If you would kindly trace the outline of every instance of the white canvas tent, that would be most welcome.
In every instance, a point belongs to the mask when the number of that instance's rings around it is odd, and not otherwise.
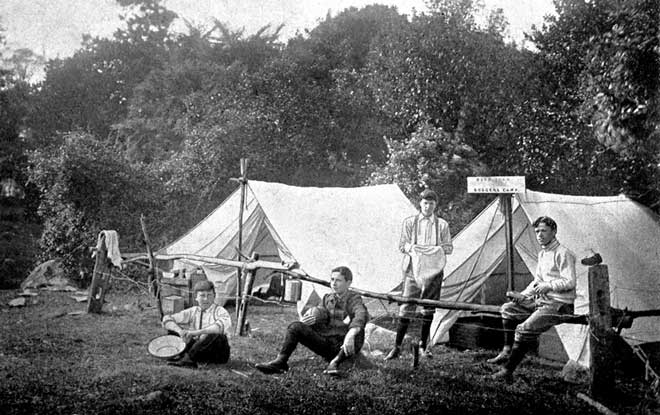
[[[535,270],[538,248],[531,223],[539,216],[546,215],[555,219],[558,225],[557,239],[576,254],[578,281],[575,314],[588,314],[588,267],[579,264],[579,259],[592,255],[590,250],[600,253],[609,270],[611,303],[613,307],[632,310],[660,309],[660,222],[658,217],[648,209],[624,196],[606,197],[569,196],[529,191],[514,195],[512,203],[512,220],[514,247],[518,266],[525,265],[524,273]],[[502,266],[505,256],[504,216],[497,198],[454,238],[454,253],[447,258],[442,298],[448,301],[479,301],[482,289],[488,285],[494,271]],[[555,328],[568,357],[586,366],[589,362],[589,342],[586,325],[563,324]],[[623,330],[622,335],[630,344],[660,341],[660,318],[656,317],[636,318],[632,328]],[[432,330],[434,343],[446,341],[448,331],[461,313],[437,309]],[[521,290],[526,286],[517,281],[516,289]]]
[[[262,260],[297,262],[302,270],[313,277],[329,280],[330,269],[340,265],[348,266],[354,273],[354,288],[384,293],[394,290],[401,283],[400,260],[398,245],[401,224],[404,217],[415,214],[416,210],[396,185],[381,185],[351,188],[331,188],[299,187],[250,180],[247,185],[244,215],[243,250],[246,254],[257,252]],[[181,238],[159,251],[162,254],[193,254],[214,257],[235,258],[238,234],[238,216],[241,192],[237,190],[216,209]],[[218,295],[222,301],[235,295],[236,269],[231,267],[202,266],[209,279],[215,282]],[[328,290],[322,286],[303,282],[301,307],[318,295]],[[180,260],[173,268],[195,267],[201,264]]]

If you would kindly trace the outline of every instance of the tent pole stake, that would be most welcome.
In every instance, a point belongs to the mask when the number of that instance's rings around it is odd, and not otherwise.
[[[247,175],[247,171],[248,159],[244,158],[240,158],[240,178],[231,178],[230,181],[235,181],[239,183],[240,187],[240,202],[238,220],[238,234],[237,255],[237,259],[240,260],[240,256],[243,251],[243,213],[245,206]],[[236,316],[238,319],[240,306],[242,286],[242,276],[240,270],[237,274],[237,281],[235,301],[236,301]]]
[[[254,280],[256,273],[256,269],[252,269],[250,270],[245,270],[246,275],[242,298],[238,311],[237,323],[233,333],[243,336],[247,335],[245,328],[245,322],[247,314],[247,310],[250,296]],[[258,260],[259,256],[257,253],[253,253],[251,260],[254,261]]]
[[[98,249],[95,254],[96,255],[91,284],[89,288],[89,295],[88,300],[87,313],[92,313],[101,314],[104,299],[112,271],[110,262],[107,257],[107,251],[105,235],[101,235],[100,238],[101,242]]]
[[[146,247],[149,264],[149,268],[148,285],[149,293],[153,295],[156,301],[157,307],[161,320],[164,316],[160,295],[160,275],[158,269],[157,269],[155,260],[149,237],[147,231],[144,214],[140,214],[140,223],[144,238],[144,242]]]

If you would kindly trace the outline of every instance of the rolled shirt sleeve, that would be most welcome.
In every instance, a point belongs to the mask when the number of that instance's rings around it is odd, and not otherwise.
[[[165,325],[169,322],[173,322],[179,325],[185,325],[187,326],[191,324],[194,316],[195,308],[188,308],[173,314],[165,315],[162,320],[162,326],[166,329]]]
[[[229,336],[231,332],[232,325],[231,318],[229,314],[225,308],[215,304],[215,309],[213,313],[213,317],[214,319],[213,324],[217,324],[222,330],[225,335]]]
[[[350,297],[348,298],[346,311],[349,316],[351,320],[349,324],[349,329],[354,328],[358,328],[364,330],[366,324],[369,318],[367,309],[364,304],[360,295],[355,293],[351,293]]]
[[[410,251],[410,247],[412,243],[412,233],[413,229],[414,217],[409,217],[404,220],[402,225],[402,229],[399,244],[399,249],[401,253],[407,253]]]
[[[445,249],[447,256],[453,252],[453,246],[452,239],[448,223],[440,218],[435,219],[437,220],[441,220],[440,224],[441,224],[439,231],[440,235],[439,239],[440,239],[441,246]]]

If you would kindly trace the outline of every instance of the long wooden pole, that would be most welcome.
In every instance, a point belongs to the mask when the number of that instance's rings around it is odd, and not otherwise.
[[[583,400],[592,406],[596,409],[601,413],[605,415],[617,415],[617,413],[612,411],[608,408],[602,404],[582,393],[577,393],[577,397]]]
[[[240,200],[238,224],[238,242],[237,257],[239,260],[243,250],[243,216],[246,194],[247,172],[247,159],[241,157],[240,162],[240,175],[239,179],[240,189]],[[242,279],[242,275],[240,271],[237,274],[236,297],[236,315],[238,320],[241,299]]]
[[[505,220],[504,226],[505,230],[506,258],[505,257],[506,264],[507,284],[507,291],[515,291],[514,268],[513,241],[512,218],[512,211],[511,194],[501,194],[499,196]]]
[[[247,172],[247,159],[241,157],[240,162],[240,176],[239,180],[240,186],[240,206],[239,210],[238,235],[238,255],[242,254],[243,242],[243,216],[246,194]]]
[[[101,243],[95,248],[95,263],[92,277],[92,281],[89,290],[89,294],[87,312],[100,314],[102,311],[102,307],[104,302],[104,298],[109,280],[111,271],[111,267],[110,262],[107,257],[107,249],[104,235],[100,235],[99,239]]]
[[[292,270],[294,264],[285,264],[278,262],[274,262],[259,260],[251,262],[247,261],[231,260],[220,258],[191,254],[154,254],[154,259],[163,261],[172,260],[180,260],[180,259],[233,267],[238,268],[254,269],[263,268],[280,271]],[[122,254],[122,257],[125,258],[124,263],[136,262],[143,260],[148,260],[148,256],[144,253],[132,254]]]
[[[148,235],[144,215],[140,214],[140,221],[147,253],[149,264],[149,274],[148,281],[149,291],[155,298],[160,317],[162,319],[164,315],[160,295],[160,274],[156,266],[153,252],[151,246],[150,239]]]
[[[235,329],[235,333],[243,337],[246,333],[245,326],[245,322],[247,314],[247,310],[250,296],[256,272],[256,269],[251,270],[245,270],[246,277],[243,289],[243,293],[240,305],[237,319],[237,323]],[[258,260],[259,256],[257,253],[253,253],[252,260]]]
[[[476,303],[472,303],[438,300],[418,299],[389,294],[375,293],[355,288],[350,288],[350,290],[362,296],[372,298],[384,300],[390,302],[413,304],[421,306],[433,306],[438,308],[458,310],[475,311],[492,314],[500,315],[500,306],[492,305],[484,305]],[[330,282],[309,276],[310,275],[296,273],[295,271],[283,271],[293,278],[302,280],[329,287]]]
[[[154,254],[156,260],[173,260],[182,259],[196,261],[206,262],[214,264],[234,267],[247,270],[255,270],[262,268],[274,270],[282,272],[295,279],[299,279],[329,287],[330,282],[310,276],[299,270],[294,268],[290,265],[279,263],[260,260],[249,262],[245,262],[218,258],[187,254]],[[351,290],[363,296],[393,302],[435,306],[439,308],[443,308],[461,310],[469,310],[500,315],[499,306],[447,301],[440,301],[421,299],[414,299],[406,297],[389,294],[372,293],[368,291],[352,288]],[[142,254],[124,254],[123,256],[129,258],[124,263],[137,261],[146,259],[146,255]]]
[[[329,287],[330,282],[315,278],[296,268],[297,264],[289,264],[259,260],[246,262],[242,261],[188,254],[155,254],[154,259],[159,260],[177,260],[181,259],[234,267],[239,269],[254,270],[261,268],[279,271],[295,279],[304,280]],[[351,288],[351,290],[363,296],[393,302],[435,306],[439,308],[474,311],[499,314],[499,306],[470,303],[443,301],[410,299],[396,295],[375,293],[358,289]],[[633,319],[639,317],[656,316],[660,315],[660,310],[643,310],[639,311],[625,310],[620,310],[621,314]],[[148,256],[143,253],[123,253],[124,263],[137,262],[147,260]],[[564,322],[569,323],[587,325],[588,321],[588,315],[576,315]]]

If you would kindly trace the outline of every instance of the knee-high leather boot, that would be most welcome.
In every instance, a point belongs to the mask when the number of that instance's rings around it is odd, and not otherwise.
[[[502,349],[500,353],[496,356],[492,358],[487,360],[488,363],[495,364],[502,364],[506,362],[509,358],[511,353],[512,346],[514,342],[514,331],[518,323],[516,321],[508,319],[503,319],[502,324],[504,332],[504,344]]]
[[[511,350],[511,354],[507,362],[505,363],[503,368],[492,376],[494,380],[495,379],[502,379],[509,382],[513,380],[513,373],[517,367],[523,359],[527,352],[530,348],[530,344],[526,342],[515,341]]]
[[[399,322],[396,335],[395,344],[394,348],[391,350],[385,358],[385,360],[390,360],[398,358],[400,354],[401,348],[402,343],[408,328],[410,320],[402,317]]]

